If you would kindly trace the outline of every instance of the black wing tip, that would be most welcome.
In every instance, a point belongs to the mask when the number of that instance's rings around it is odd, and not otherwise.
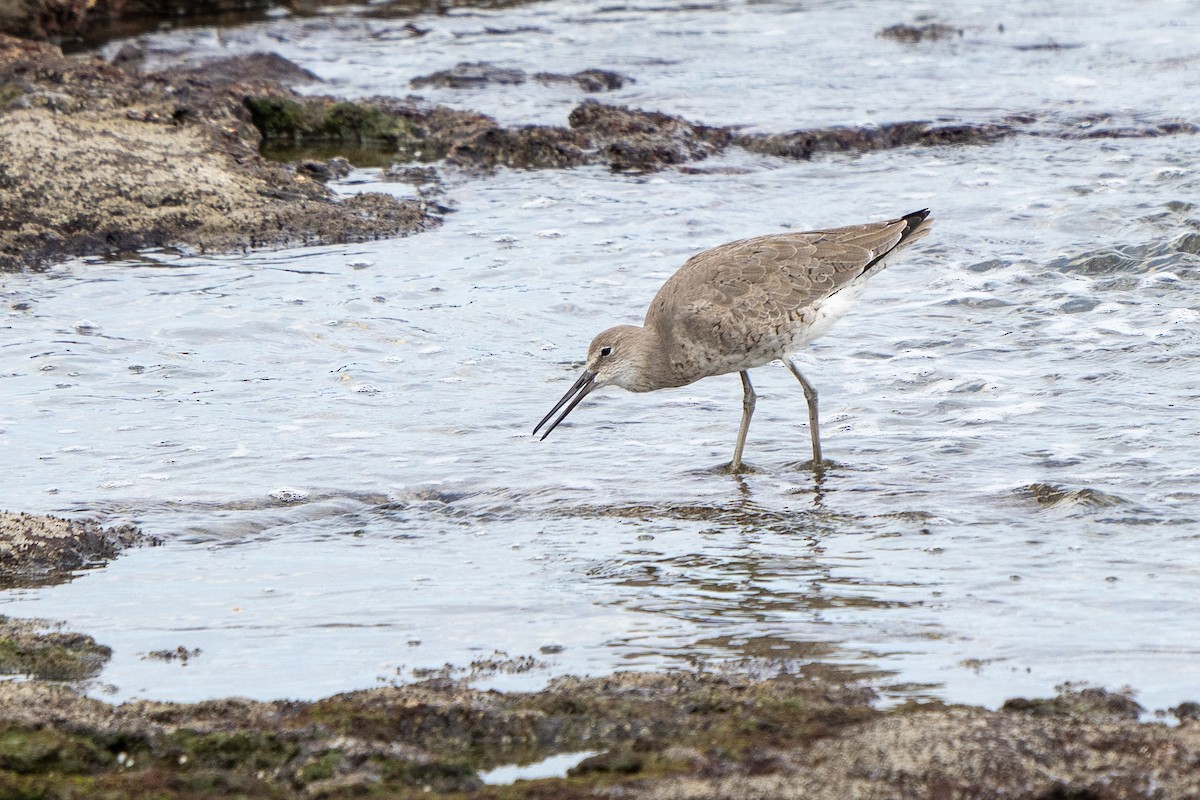
[[[907,235],[913,231],[923,222],[928,218],[931,212],[929,208],[906,214],[901,217],[906,223],[906,227],[902,235]]]

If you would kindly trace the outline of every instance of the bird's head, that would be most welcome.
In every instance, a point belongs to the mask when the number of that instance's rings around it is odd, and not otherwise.
[[[597,335],[589,346],[586,371],[593,373],[596,387],[612,384],[631,391],[646,391],[646,358],[644,352],[645,336],[643,327],[622,325],[610,328]]]
[[[622,325],[607,329],[595,337],[589,346],[585,370],[575,383],[534,429],[535,435],[559,409],[566,405],[566,410],[544,431],[543,440],[564,419],[587,394],[599,387],[612,384],[633,391],[646,391],[652,388],[647,374],[646,339],[645,330],[639,326]]]

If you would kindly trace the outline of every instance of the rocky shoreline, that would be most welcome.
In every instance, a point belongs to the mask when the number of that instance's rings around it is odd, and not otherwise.
[[[310,172],[264,159],[258,151],[260,137],[237,93],[219,82],[160,78],[131,73],[92,57],[66,57],[53,47],[0,36],[0,270],[27,268],[74,256],[107,255],[147,248],[183,246],[204,252],[316,243],[334,243],[408,234],[437,223],[417,202],[380,194],[363,194],[340,200]]]
[[[0,683],[0,797],[309,798],[376,797],[869,798],[1135,798],[1200,796],[1200,707],[1187,702],[1150,720],[1129,694],[1067,686],[1054,699],[1009,701],[999,711],[919,702],[881,711],[874,690],[757,663],[713,673],[653,673],[558,679],[538,693],[491,693],[445,677],[315,700],[103,703],[83,693],[111,655],[106,645],[47,621],[0,618],[0,674],[20,678]],[[488,116],[404,96],[356,100],[296,93],[289,87],[314,77],[271,53],[186,68],[144,71],[136,52],[123,52],[112,64],[92,56],[68,56],[52,44],[0,35],[0,271],[38,268],[68,257],[117,255],[147,248],[184,248],[210,253],[414,234],[438,225],[445,191],[438,164],[481,177],[496,168],[549,169],[591,166],[638,174],[671,168],[700,172],[698,163],[735,147],[774,158],[809,159],[827,153],[943,145],[984,145],[1021,135],[1073,139],[1196,134],[1193,123],[1021,114],[983,123],[915,121],[754,134],[583,97],[563,126],[504,126]],[[0,513],[0,589],[53,583],[157,540],[132,527],[5,512]],[[109,0],[55,4],[0,0],[0,30],[35,38],[83,36],[96,21],[164,9]],[[333,144],[372,148],[392,166],[382,178],[418,186],[413,200],[372,192],[341,198],[327,186],[349,167],[343,159],[276,162],[262,156],[263,145],[306,147]],[[412,88],[531,80],[561,84],[593,96],[637,79],[596,68],[571,75],[527,74],[475,62],[412,80]],[[565,776],[492,787],[480,780],[483,770],[575,752],[595,752]],[[955,27],[926,25],[886,28],[878,35],[908,44],[963,36]],[[444,4],[400,2],[370,7],[375,16],[410,14]],[[181,648],[146,656],[183,662],[197,653]],[[202,6],[206,13],[233,10],[219,3]]]
[[[906,797],[985,798],[1136,798],[1196,796],[1199,790],[1200,727],[1191,704],[1174,710],[1182,724],[1137,722],[1139,706],[1124,694],[1066,688],[1052,700],[1013,700],[997,711],[929,703],[878,711],[870,689],[788,674],[760,677],[731,673],[618,674],[602,678],[561,678],[537,693],[489,693],[448,679],[349,693],[310,702],[227,699],[191,704],[138,701],[115,706],[84,696],[70,685],[42,680],[0,683],[0,794],[25,797],[304,798],[392,797],[865,798]],[[485,785],[483,770],[582,752],[565,776],[520,781],[510,786]]]
[[[1029,112],[988,122],[906,121],[866,127],[838,126],[764,134],[693,122],[673,115],[582,99],[564,125],[504,126],[484,114],[430,103],[419,97],[378,97],[361,100],[297,93],[289,87],[316,77],[276,55],[260,53],[196,65],[143,73],[138,53],[121,51],[113,64],[92,56],[65,56],[54,46],[0,36],[0,271],[37,267],[70,257],[121,255],[149,248],[183,248],[205,253],[348,242],[412,234],[437,225],[445,208],[425,191],[408,200],[370,192],[339,198],[326,184],[349,165],[302,157],[305,148],[371,150],[383,164],[446,164],[474,176],[499,168],[554,169],[600,165],[619,172],[647,173],[670,168],[703,173],[697,163],[733,148],[783,159],[809,159],[825,154],[927,146],[985,146],[1015,135],[1078,139],[1195,135],[1200,128],[1188,122],[1132,120],[1097,114],[1075,119]],[[416,84],[526,79],[478,62],[412,81]],[[602,69],[571,75],[537,74],[537,80],[577,84],[580,93],[602,92],[630,79]],[[297,161],[282,164],[262,156],[264,146],[301,153]]]
[[[449,669],[418,683],[352,692],[314,701],[225,699],[189,704],[143,701],[111,705],[82,693],[112,655],[109,647],[46,620],[0,619],[0,673],[25,679],[0,682],[0,797],[216,798],[472,797],[477,798],[890,798],[1168,798],[1200,795],[1200,706],[1191,702],[1149,716],[1129,693],[1066,685],[1054,699],[1012,699],[998,710],[915,702],[881,711],[871,686],[806,673],[803,665],[754,661],[712,671],[617,674],[601,678],[556,678],[542,691],[505,693],[475,689]],[[4,512],[1,540],[24,544],[3,551],[4,572],[33,582],[69,579],[71,571],[113,557],[123,547],[157,542],[129,525],[106,530],[94,523]],[[506,786],[484,784],[484,771],[581,752],[565,776],[525,780]],[[529,668],[521,659],[493,659],[474,667],[468,675]],[[200,653],[181,649],[143,656],[184,662]]]

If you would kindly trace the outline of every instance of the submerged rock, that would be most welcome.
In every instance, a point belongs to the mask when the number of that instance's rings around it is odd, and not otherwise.
[[[158,540],[147,536],[133,525],[105,528],[92,520],[72,520],[51,516],[0,511],[0,589],[20,585],[34,585],[63,580],[76,570],[112,559],[123,549],[142,544],[157,544]]]
[[[923,41],[934,41],[952,38],[961,38],[964,33],[962,29],[939,23],[929,23],[921,25],[901,24],[893,25],[878,32],[879,37],[907,43],[917,43]]]
[[[448,70],[437,71],[429,75],[414,78],[409,82],[412,88],[436,87],[451,88],[460,88],[475,87],[490,84],[512,85],[525,83],[526,74],[523,70],[498,67],[485,61],[476,63],[460,63]]]
[[[531,4],[540,0],[383,0],[383,2],[373,3],[363,12],[366,16],[380,18],[404,18],[427,13],[446,14],[457,8],[507,8]]]
[[[608,70],[594,69],[588,69],[569,75],[564,75],[553,73],[539,72],[533,77],[540,82],[547,84],[574,83],[585,92],[594,93],[616,90],[622,88],[628,83],[634,83],[633,79]]]
[[[459,63],[453,68],[414,78],[409,82],[412,88],[436,87],[457,89],[483,86],[488,84],[517,85],[525,83],[528,77],[525,70],[501,67],[485,62]],[[612,71],[597,69],[588,69],[569,75],[545,72],[538,72],[532,78],[543,84],[573,84],[585,92],[592,93],[617,90],[633,80]]]
[[[1027,497],[1043,507],[1069,506],[1081,506],[1097,508],[1125,505],[1126,501],[1116,496],[1094,489],[1086,487],[1076,489],[1047,483],[1034,483],[1020,488],[1016,493],[1019,497]]]
[[[788,133],[740,135],[735,138],[735,143],[749,151],[782,157],[808,159],[819,152],[857,152],[913,146],[988,144],[1018,132],[1012,125],[993,123],[938,124],[926,122],[901,122],[875,126],[853,127],[834,127],[796,131]]]
[[[60,625],[45,620],[33,619],[19,620],[0,615],[0,676],[21,675],[48,681],[78,681],[95,676],[113,654],[107,646],[97,644],[92,637],[77,633],[63,632]]]
[[[442,179],[436,167],[430,166],[410,166],[395,164],[384,170],[380,175],[380,179],[385,182],[392,182],[407,183],[417,186],[431,185],[439,187],[442,183]]]
[[[298,162],[296,166],[297,170],[319,182],[325,183],[347,177],[354,168],[348,160],[342,157],[335,157],[325,161],[309,159]]]

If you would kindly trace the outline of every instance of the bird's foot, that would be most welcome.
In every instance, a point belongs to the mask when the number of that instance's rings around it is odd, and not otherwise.
[[[818,461],[809,459],[802,461],[789,462],[783,465],[787,469],[796,471],[811,472],[816,474],[822,476],[833,470],[842,466],[841,464],[825,459]]]
[[[760,468],[750,465],[743,461],[739,462],[736,466],[731,460],[731,462],[717,466],[713,471],[718,474],[738,475],[757,474],[764,472]]]

